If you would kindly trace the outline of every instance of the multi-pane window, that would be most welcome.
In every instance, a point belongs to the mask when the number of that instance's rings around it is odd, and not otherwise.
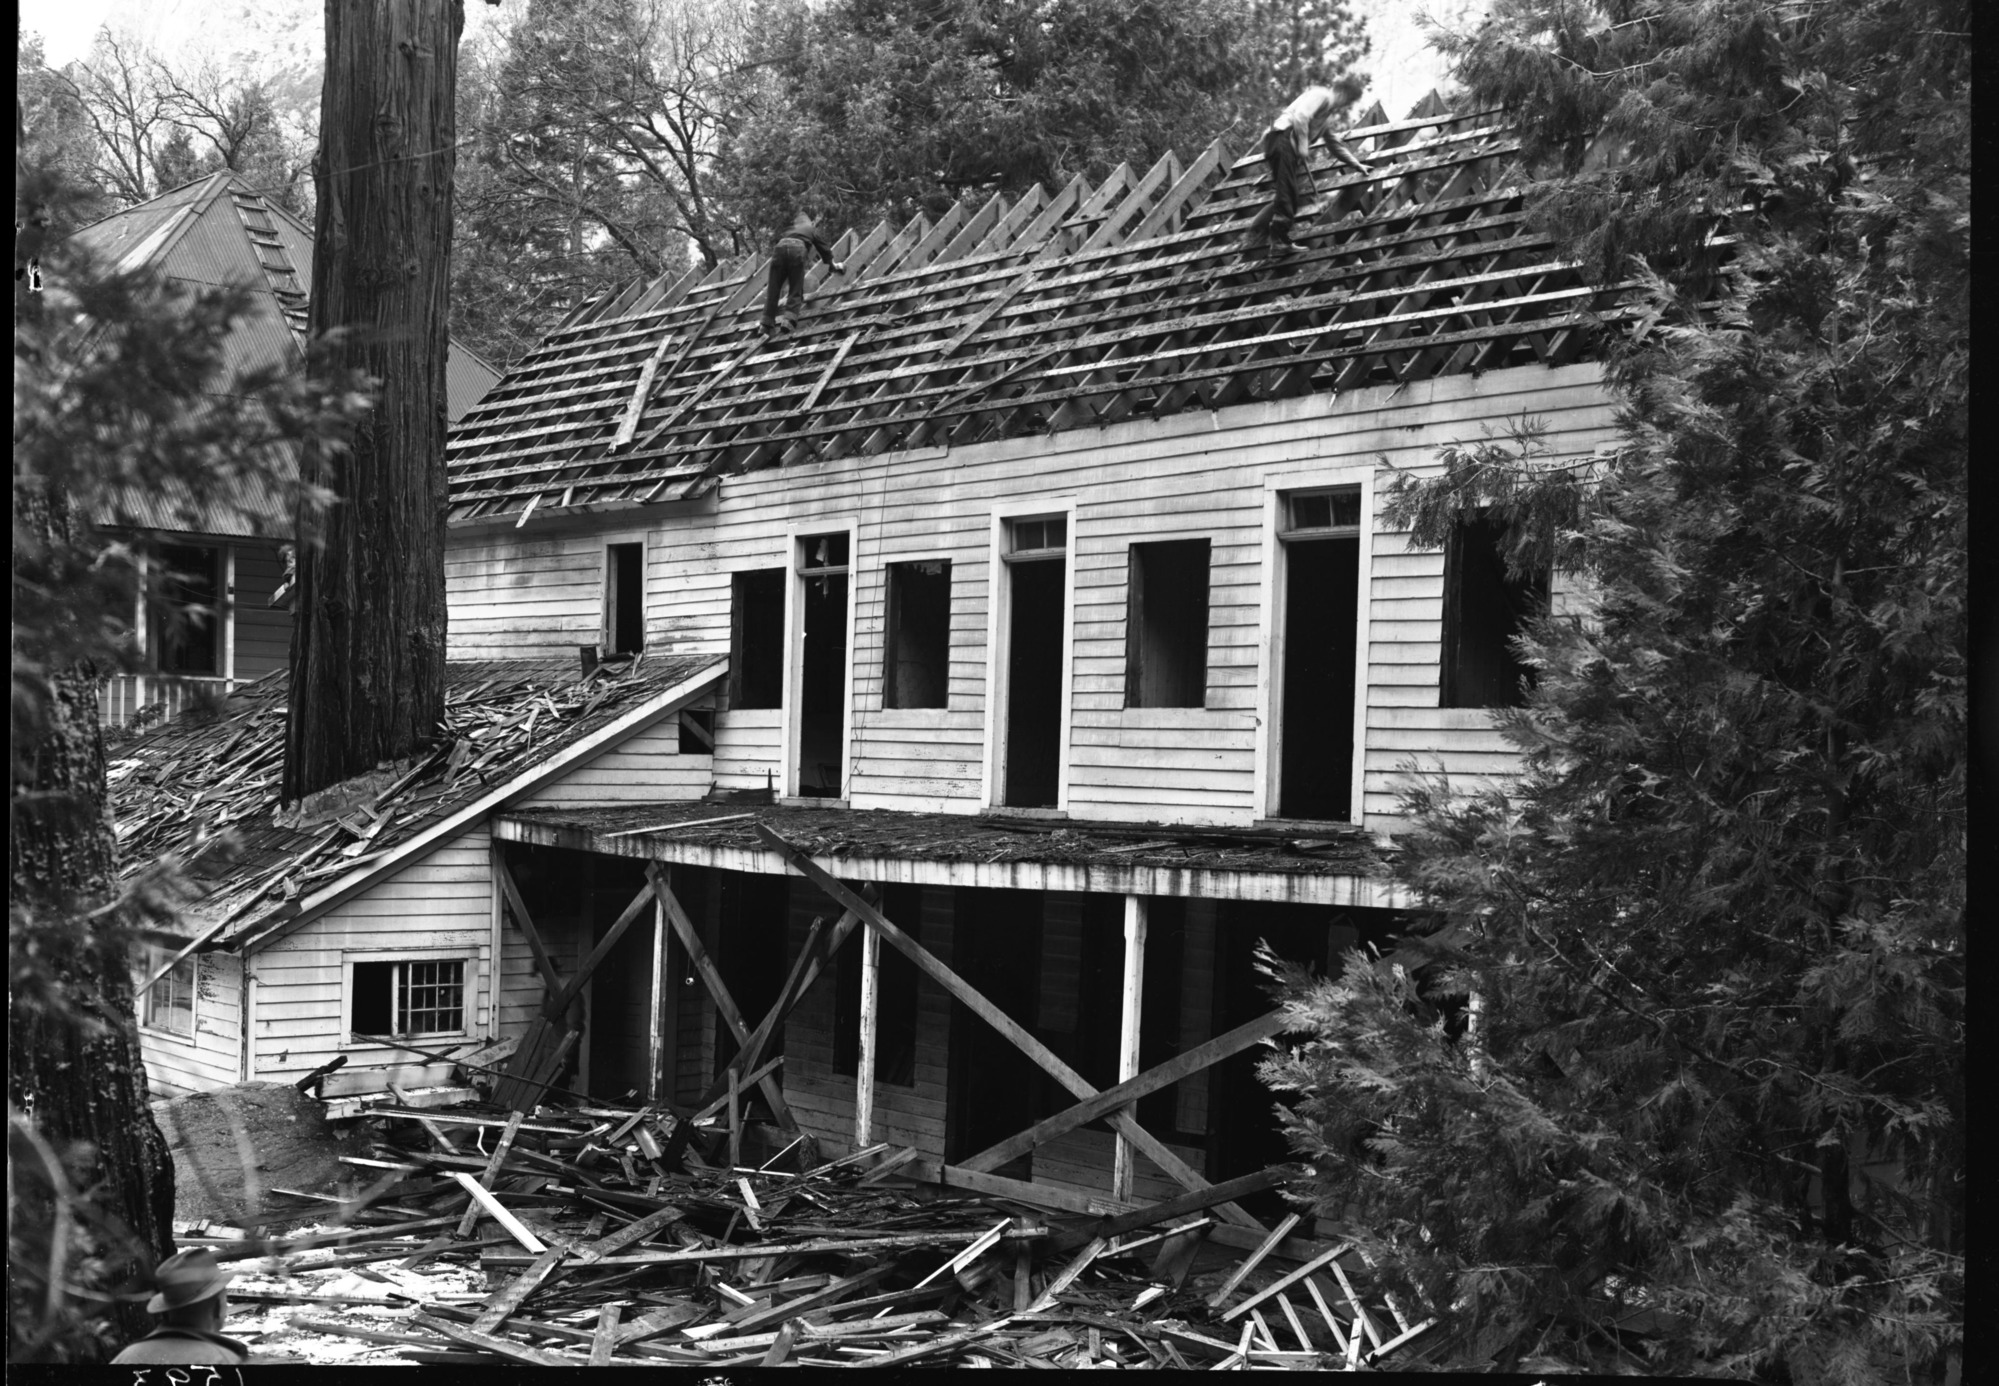
[[[190,956],[180,960],[146,992],[143,1005],[143,1022],[146,1027],[187,1037],[193,1035],[197,960]],[[146,962],[147,976],[161,967],[172,954],[160,946],[148,949]]]
[[[405,1037],[463,1033],[465,1029],[465,965],[462,959],[355,962],[353,966],[350,1027],[354,1034]]]
[[[1044,557],[1060,557],[1066,547],[1066,516],[1051,516],[1038,518],[1013,520],[1009,522],[1009,542],[1008,554],[1009,558]]]

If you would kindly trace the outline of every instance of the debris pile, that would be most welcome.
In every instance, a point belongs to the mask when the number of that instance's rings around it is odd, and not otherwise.
[[[758,1165],[739,1162],[743,1132],[688,1126],[653,1108],[541,1106],[532,1114],[378,1108],[386,1140],[343,1162],[372,1184],[340,1209],[341,1225],[317,1232],[313,1250],[254,1241],[224,1246],[219,1255],[254,1273],[232,1286],[232,1298],[253,1313],[230,1326],[254,1337],[261,1357],[303,1355],[305,1360],[564,1365],[653,1362],[694,1366],[875,1365],[1324,1368],[1413,1361],[1438,1347],[1433,1326],[1367,1286],[1365,1262],[1350,1248],[1332,1245],[1281,1265],[1273,1254],[1300,1219],[1289,1216],[1248,1256],[1206,1241],[1210,1218],[1160,1208],[1093,1220],[904,1179],[917,1152],[878,1145],[825,1161],[803,1136]]]

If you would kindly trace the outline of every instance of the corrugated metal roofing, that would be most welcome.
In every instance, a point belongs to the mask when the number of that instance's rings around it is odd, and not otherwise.
[[[74,239],[125,270],[150,263],[171,279],[196,287],[239,285],[253,289],[252,301],[223,345],[224,376],[301,364],[312,268],[313,232],[305,223],[269,200],[238,173],[223,171],[183,186],[77,231]],[[250,484],[227,505],[199,504],[184,486],[168,481],[155,495],[126,497],[116,520],[143,528],[222,536],[286,539],[293,533],[293,517],[272,487]],[[446,367],[447,415],[453,422],[470,410],[501,375],[475,354],[451,342]]]

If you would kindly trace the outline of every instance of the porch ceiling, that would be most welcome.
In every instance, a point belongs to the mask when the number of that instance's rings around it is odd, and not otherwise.
[[[811,807],[675,802],[604,807],[515,809],[495,815],[491,829],[496,839],[694,866],[782,875],[789,867],[756,834],[759,821],[796,844],[827,872],[846,880],[1256,900],[1337,906],[1401,908],[1413,903],[1388,877],[1385,852],[1364,830],[1317,827],[1294,832]]]

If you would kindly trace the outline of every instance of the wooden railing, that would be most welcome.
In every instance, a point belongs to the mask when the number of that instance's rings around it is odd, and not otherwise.
[[[129,724],[140,710],[156,704],[165,705],[162,720],[174,717],[205,692],[226,693],[242,681],[213,676],[146,674],[125,674],[108,677],[100,687],[100,723],[107,727],[123,727]]]

